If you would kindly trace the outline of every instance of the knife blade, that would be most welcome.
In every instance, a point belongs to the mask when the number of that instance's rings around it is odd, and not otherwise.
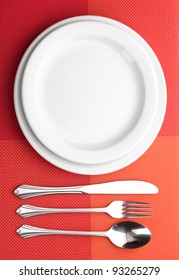
[[[92,194],[154,194],[158,193],[158,188],[154,185],[151,183],[143,181],[139,181],[130,180],[126,181],[116,181],[104,183],[89,185],[83,186],[82,185],[81,190],[83,193]]]

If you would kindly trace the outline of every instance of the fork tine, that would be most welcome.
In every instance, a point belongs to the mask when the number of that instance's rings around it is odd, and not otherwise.
[[[139,214],[146,213],[151,214],[152,213],[152,209],[144,211],[136,209],[131,210],[125,209],[123,209],[123,213],[125,214],[126,212],[126,214],[131,213],[135,213]]]
[[[151,203],[149,202],[144,202],[130,201],[123,201],[123,205],[127,205],[125,204],[132,205],[151,205]]]
[[[129,214],[124,214],[124,216],[122,217],[127,218],[149,218],[153,216],[150,215],[142,215],[144,214],[140,215],[136,214],[135,215]]]
[[[136,209],[140,211],[145,211],[150,210],[153,208],[149,206],[148,207],[134,206],[123,206],[122,209],[133,210],[131,209]]]

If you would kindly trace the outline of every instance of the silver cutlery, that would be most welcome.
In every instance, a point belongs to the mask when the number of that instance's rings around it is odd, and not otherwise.
[[[34,216],[46,214],[63,213],[74,213],[87,212],[91,213],[94,212],[104,212],[114,218],[144,218],[151,217],[151,212],[152,208],[150,203],[143,202],[123,201],[112,201],[107,207],[101,208],[46,208],[29,205],[23,205],[19,208],[16,210],[17,214],[24,218],[26,218]]]
[[[148,243],[150,241],[151,237],[151,233],[148,228],[138,223],[134,222],[125,222],[127,221],[119,223],[113,225],[109,230],[105,231],[74,231],[58,230],[39,228],[27,225],[23,225],[17,230],[17,234],[21,236],[23,238],[28,238],[37,236],[52,235],[68,235],[99,236],[103,236],[109,238],[112,243],[119,247],[124,248],[132,249],[141,247]]]
[[[78,194],[154,194],[158,193],[158,188],[154,185],[148,182],[133,180],[128,180],[126,181],[117,181],[98,184],[79,186],[54,187],[33,186],[31,185],[22,185],[20,186],[14,191],[15,195],[23,199],[38,196],[53,194],[65,194],[69,193]]]

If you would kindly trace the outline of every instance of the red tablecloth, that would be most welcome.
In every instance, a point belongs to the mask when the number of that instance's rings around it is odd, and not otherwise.
[[[179,81],[178,77],[179,69],[178,61],[179,57],[179,35],[178,31],[179,19],[179,2],[175,0],[127,0],[123,1],[107,0],[30,0],[16,0],[12,1],[2,0],[0,4],[1,13],[0,34],[0,160],[0,259],[179,259],[179,247],[176,240],[179,240],[179,109]],[[23,135],[16,120],[13,104],[13,85],[17,67],[24,52],[33,39],[47,27],[63,19],[74,16],[87,14],[105,16],[115,19],[129,26],[139,33],[150,45],[158,57],[163,68],[167,83],[168,95],[167,113],[161,131],[153,144],[145,154],[133,164],[121,170],[110,174],[99,176],[82,176],[64,171],[50,164],[34,151]],[[106,205],[114,199],[138,199],[152,202],[154,210],[152,219],[140,219],[136,220],[149,227],[152,232],[152,240],[148,245],[137,250],[122,250],[111,244],[107,238],[91,237],[50,236],[27,239],[20,238],[16,233],[16,229],[23,224],[27,224],[40,227],[79,230],[106,230],[117,221],[104,214],[75,214],[49,215],[29,218],[24,220],[15,213],[16,209],[24,203],[48,207],[98,207]],[[115,195],[66,195],[39,197],[22,201],[13,195],[13,190],[22,183],[40,185],[78,185],[125,179],[133,179],[150,181],[159,187],[159,194],[154,196],[136,195],[127,196]]]

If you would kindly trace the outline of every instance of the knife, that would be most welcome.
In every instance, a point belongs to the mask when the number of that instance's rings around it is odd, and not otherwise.
[[[78,194],[154,194],[158,193],[158,188],[154,185],[151,183],[143,181],[132,180],[129,180],[125,181],[116,181],[97,184],[87,185],[81,186],[77,186],[55,187],[47,187],[27,185],[22,185],[20,186],[14,191],[15,195],[23,199],[38,196],[52,194],[65,194],[69,193]]]

